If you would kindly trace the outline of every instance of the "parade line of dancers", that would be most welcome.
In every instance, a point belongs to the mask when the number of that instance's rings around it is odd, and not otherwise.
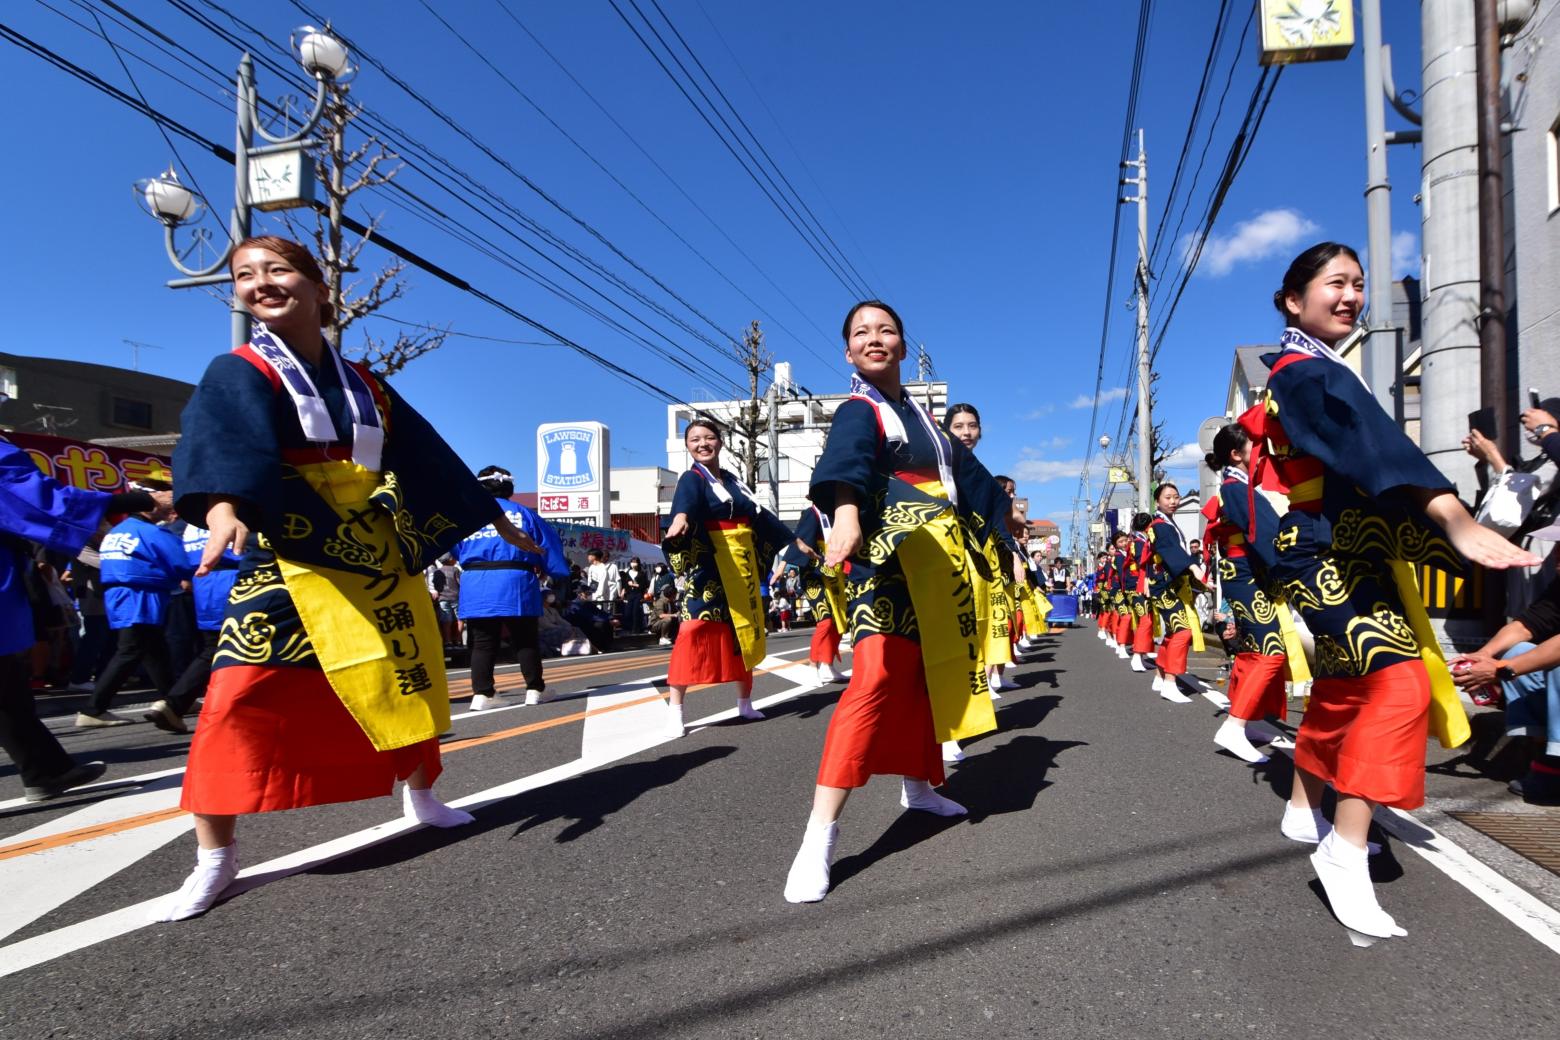
[[[267,235],[241,241],[230,259],[236,297],[254,319],[252,341],[212,361],[185,411],[173,472],[173,508],[209,531],[195,577],[237,565],[212,656],[209,686],[191,747],[180,804],[196,816],[197,867],[156,917],[179,920],[207,912],[238,875],[238,816],[387,795],[402,780],[404,814],[430,826],[455,827],[473,820],[433,794],[450,707],[439,625],[420,575],[445,553],[458,553],[484,587],[483,630],[472,685],[488,701],[499,622],[533,617],[539,578],[560,569],[558,547],[507,502],[513,481],[495,466],[474,477],[434,429],[378,375],[342,357],[321,332],[332,316],[318,261],[297,242]],[[1332,348],[1356,326],[1363,300],[1363,269],[1348,246],[1323,242],[1294,259],[1273,299],[1284,326],[1262,402],[1218,433],[1206,463],[1220,475],[1219,495],[1205,507],[1208,572],[1173,519],[1181,497],[1169,482],[1154,490],[1157,513],[1139,516],[1098,559],[1099,635],[1138,671],[1154,670],[1153,692],[1183,704],[1188,652],[1203,643],[1194,596],[1214,582],[1234,615],[1238,647],[1217,744],[1248,763],[1266,761],[1254,744],[1274,736],[1251,725],[1287,713],[1286,681],[1312,682],[1293,748],[1297,776],[1280,824],[1284,836],[1317,846],[1310,859],[1338,921],[1365,940],[1406,934],[1378,904],[1367,871],[1367,833],[1374,807],[1422,805],[1428,734],[1452,746],[1467,737],[1467,722],[1413,585],[1413,566],[1509,568],[1539,561],[1473,521],[1445,479],[1404,435]],[[740,717],[762,719],[751,700],[754,668],[767,655],[761,581],[772,569],[796,566],[820,617],[809,651],[819,682],[836,682],[841,638],[850,638],[853,668],[826,730],[810,812],[783,890],[792,903],[824,900],[847,796],[875,775],[899,776],[902,807],[951,817],[967,810],[937,791],[963,740],[994,730],[1004,671],[1045,629],[1049,604],[1019,542],[1027,533],[1006,478],[994,477],[976,456],[981,417],[972,405],[952,405],[942,426],[902,388],[905,324],[886,302],[856,304],[841,327],[851,392],[834,416],[798,528],[792,530],[721,464],[722,426],[700,417],[685,429],[692,464],[677,485],[663,550],[687,586],[669,668],[666,736],[681,737],[689,686],[734,682]],[[55,487],[37,490],[33,511],[54,516],[50,548],[74,553],[113,504],[107,496]],[[523,657],[529,702],[541,698],[540,660]],[[1320,811],[1325,785],[1338,796],[1331,822]]]

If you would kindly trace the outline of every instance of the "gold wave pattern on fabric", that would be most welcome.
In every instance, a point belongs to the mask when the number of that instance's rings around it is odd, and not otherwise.
[[[276,643],[277,629],[266,613],[258,611],[245,614],[242,619],[229,617],[224,619],[218,638],[218,648],[212,660],[226,660],[248,665],[291,664],[313,656],[313,646],[306,632],[300,629],[294,632],[280,643]]]

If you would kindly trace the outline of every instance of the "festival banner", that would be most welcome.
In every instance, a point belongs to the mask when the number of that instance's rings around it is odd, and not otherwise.
[[[122,489],[128,481],[146,479],[170,480],[171,458],[142,450],[107,446],[55,436],[7,431],[0,435],[27,452],[42,472],[63,484],[91,490],[112,491]]]

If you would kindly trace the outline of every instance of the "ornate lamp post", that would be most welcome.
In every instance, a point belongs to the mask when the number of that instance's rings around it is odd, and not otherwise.
[[[229,223],[228,244],[216,261],[202,269],[194,270],[184,265],[176,243],[176,229],[198,217],[205,201],[179,181],[173,167],[157,177],[140,181],[135,186],[144,208],[164,225],[166,251],[174,267],[185,276],[166,283],[172,289],[224,283],[232,280],[227,268],[235,244],[251,234],[251,209],[276,210],[313,204],[313,164],[306,151],[322,143],[307,136],[318,126],[325,109],[331,83],[354,73],[346,47],[327,31],[304,25],[292,33],[291,46],[302,68],[317,81],[313,110],[299,130],[283,136],[273,136],[259,123],[253,61],[247,52],[240,59],[236,83],[236,141],[234,165],[234,200]],[[249,339],[249,315],[234,301],[232,307],[232,345],[241,345]],[[266,143],[255,145],[256,135]]]

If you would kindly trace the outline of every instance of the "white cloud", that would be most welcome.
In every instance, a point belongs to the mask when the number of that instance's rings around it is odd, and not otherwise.
[[[1083,467],[1084,463],[1082,459],[1061,460],[1026,457],[1017,462],[1008,473],[1013,479],[1021,484],[1038,484],[1060,479],[1076,480]],[[1032,452],[1026,451],[1026,456]]]
[[[1080,409],[1093,407],[1097,403],[1102,404],[1124,398],[1127,393],[1126,387],[1116,387],[1103,390],[1099,393],[1097,401],[1095,397],[1085,394],[1078,395],[1068,406],[1073,409]]]
[[[1197,272],[1217,278],[1227,275],[1237,264],[1262,260],[1294,247],[1302,240],[1318,231],[1320,227],[1296,210],[1280,208],[1262,212],[1249,220],[1238,223],[1230,234],[1210,233],[1203,246]],[[1195,250],[1197,242],[1195,235],[1188,235],[1183,242],[1184,254]]]
[[[1420,271],[1420,256],[1418,236],[1413,231],[1403,230],[1393,234],[1391,242],[1391,258],[1392,276],[1394,280],[1409,276],[1419,277]]]
[[[1195,469],[1204,463],[1204,453],[1195,442],[1182,445],[1165,460],[1161,465],[1165,470],[1182,470]]]
[[[1026,420],[1037,420],[1046,417],[1055,411],[1056,405],[1049,403],[1033,409],[1022,417]]]

